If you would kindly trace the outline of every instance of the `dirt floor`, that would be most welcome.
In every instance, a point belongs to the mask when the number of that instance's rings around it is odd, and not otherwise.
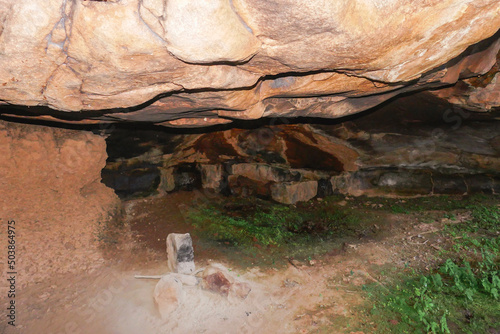
[[[377,232],[369,237],[360,237],[355,241],[334,244],[326,254],[301,261],[289,259],[278,266],[266,265],[242,266],[221,249],[212,248],[198,239],[194,239],[196,267],[202,268],[212,263],[220,263],[229,268],[235,277],[251,285],[252,290],[245,300],[236,302],[196,287],[187,287],[184,301],[169,319],[162,320],[153,299],[153,291],[157,280],[134,279],[134,275],[158,275],[168,272],[165,249],[165,238],[169,232],[191,232],[185,221],[185,215],[190,205],[198,205],[204,198],[195,192],[181,192],[173,194],[123,202],[123,218],[111,223],[96,241],[100,246],[94,255],[101,260],[92,266],[75,272],[59,268],[49,277],[23,287],[18,291],[16,327],[8,326],[4,318],[0,324],[1,333],[208,333],[372,333],[375,323],[361,323],[355,312],[363,302],[361,286],[368,283],[384,284],[383,270],[403,271],[410,267],[432,266],[432,254],[442,242],[435,233],[447,222],[447,218],[424,222],[421,216],[379,211],[372,227]],[[76,258],[90,250],[73,248],[68,250]],[[367,211],[376,208],[369,202],[362,204]],[[57,266],[72,266],[71,261],[59,262]],[[352,204],[347,198],[342,204],[348,206]],[[456,221],[468,218],[459,214]],[[29,236],[25,236],[23,242],[29,244]]]

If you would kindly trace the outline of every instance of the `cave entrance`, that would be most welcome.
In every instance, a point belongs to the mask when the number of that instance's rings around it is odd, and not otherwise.
[[[297,119],[275,126],[275,120],[264,120],[216,128],[189,130],[175,130],[152,126],[134,127],[116,127],[107,138],[108,152],[108,163],[102,174],[104,183],[115,190],[123,199],[184,190],[200,190],[236,196],[254,196],[286,204],[292,204],[317,197],[321,198],[335,193],[349,195],[393,195],[408,196],[445,194],[500,193],[500,127],[497,113],[475,113],[454,107],[426,92],[398,98],[364,113],[337,120]]]
[[[292,204],[298,201],[306,201],[317,196],[324,197],[333,194],[330,179],[346,171],[355,169],[354,164],[358,154],[355,150],[338,140],[307,124],[270,125],[263,122],[258,122],[247,128],[234,127],[204,132],[202,130],[185,132],[150,126],[138,131],[136,128],[116,127],[110,133],[107,140],[109,158],[102,174],[104,183],[113,189],[122,198],[146,197],[160,193],[170,193],[181,190],[187,191],[204,190],[226,195],[243,196],[255,196],[284,203]],[[285,194],[295,188],[302,194],[290,197]]]

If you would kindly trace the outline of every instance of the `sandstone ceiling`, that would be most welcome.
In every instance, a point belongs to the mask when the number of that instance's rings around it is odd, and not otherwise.
[[[433,92],[438,96],[466,108],[484,112],[500,106],[500,77],[498,56],[500,48],[500,2],[496,0],[333,0],[327,1],[287,0],[0,0],[0,105],[0,113],[5,115],[84,123],[127,121],[146,121],[168,126],[203,126],[226,123],[236,119],[254,119],[264,117],[295,117],[299,116],[335,118],[365,110],[400,94],[418,90],[444,88]]]

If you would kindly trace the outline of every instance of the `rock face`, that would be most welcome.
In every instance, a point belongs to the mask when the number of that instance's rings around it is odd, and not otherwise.
[[[500,4],[497,0],[392,1],[344,0],[325,2],[302,0],[216,0],[207,2],[202,0],[122,0],[28,1],[0,0],[0,103],[30,106],[47,106],[51,108],[18,109],[3,107],[0,113],[14,116],[83,123],[127,121],[146,121],[169,126],[205,126],[230,122],[234,119],[304,116],[334,118],[365,110],[402,93],[453,84],[460,80],[488,73],[492,68],[499,50]],[[493,73],[493,78],[476,92],[466,92],[466,101],[459,104],[475,105],[484,101],[490,106],[498,106],[498,78]]]
[[[157,161],[156,167],[164,176],[159,190],[168,192],[183,189],[202,189],[207,197],[213,191],[240,196],[255,196],[289,204],[338,193],[357,195],[365,194],[378,195],[390,194],[401,195],[484,193],[500,193],[500,143],[499,112],[482,113],[466,111],[446,102],[430,93],[420,93],[400,98],[367,114],[343,122],[335,121],[314,124],[262,125],[247,129],[231,129],[198,134],[167,134],[163,131],[150,134],[142,140],[150,145],[143,148],[148,151],[140,153],[144,163]],[[117,131],[107,138],[120,147],[121,138],[126,138],[130,133]],[[129,165],[129,160],[122,160],[122,164]],[[155,145],[152,139],[159,136]]]
[[[317,195],[324,196],[331,194],[331,186],[327,186],[329,178],[342,172],[357,170],[356,160],[359,155],[352,147],[332,136],[317,131],[308,125],[291,125],[265,126],[248,129],[233,129],[209,133],[177,135],[159,131],[147,133],[137,139],[148,143],[139,145],[126,142],[129,132],[118,130],[112,132],[108,140],[111,157],[107,167],[103,172],[105,184],[116,189],[119,195],[127,192],[122,188],[117,188],[117,179],[133,179],[140,175],[158,174],[162,177],[159,183],[153,180],[149,183],[145,184],[144,188],[156,186],[159,192],[169,192],[179,190],[203,189],[207,192],[218,192],[243,196],[256,196],[288,204],[309,200]],[[136,196],[144,193],[133,186],[129,190]],[[135,151],[140,148],[135,157],[130,157],[130,152]],[[139,169],[130,169],[129,174],[124,174],[125,170],[134,166]],[[128,150],[120,149],[126,143]],[[140,167],[151,166],[149,170]]]
[[[470,110],[482,112],[488,112],[500,108],[500,53],[498,53],[496,57],[496,62],[489,72],[483,75],[468,79],[461,80],[455,85],[451,87],[438,90],[432,93],[435,95],[445,99],[459,107]],[[487,49],[484,53],[491,51]]]
[[[316,129],[344,140],[360,154],[358,162],[359,169],[352,173],[343,173],[331,178],[333,189],[338,192],[357,195],[366,194],[418,195],[431,194],[499,193],[500,179],[500,151],[497,144],[500,124],[495,113],[487,114],[475,113],[456,108],[426,93],[403,98],[393,102],[369,115],[335,126],[314,125]]]
[[[111,224],[111,215],[118,216],[119,200],[112,190],[101,183],[101,171],[106,162],[106,144],[104,138],[90,132],[15,123],[0,121],[0,195],[0,217],[5,220],[16,220],[17,244],[21,246],[22,258],[15,268],[19,275],[18,285],[34,284],[56,274],[70,274],[77,275],[82,271],[93,270],[102,265],[103,261],[97,240],[102,232],[102,228]]]

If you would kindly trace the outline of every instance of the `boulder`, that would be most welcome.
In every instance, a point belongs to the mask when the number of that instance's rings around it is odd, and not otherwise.
[[[184,294],[182,288],[182,284],[181,280],[171,275],[164,275],[159,281],[155,287],[154,292],[154,298],[160,314],[163,319],[167,319],[170,314],[176,310],[183,300]]]

